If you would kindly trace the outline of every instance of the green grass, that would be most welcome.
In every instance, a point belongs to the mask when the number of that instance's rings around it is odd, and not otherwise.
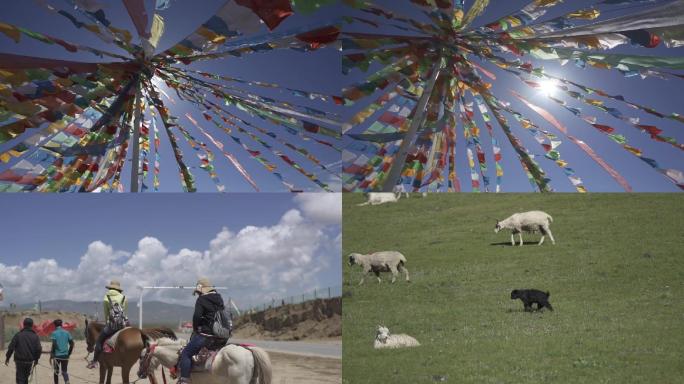
[[[460,383],[682,383],[684,369],[684,194],[506,194],[500,195],[442,194],[404,199],[395,204],[356,207],[365,198],[360,194],[343,194],[343,291],[343,383],[425,383],[442,381]],[[397,250],[405,254],[412,281],[389,284],[389,274],[383,274],[381,285],[370,275],[360,287],[361,268],[346,265],[346,255],[351,252],[369,253],[382,250]],[[536,245],[540,235],[525,235],[526,246],[510,247],[510,233],[494,233],[495,218],[503,219],[514,212],[541,209],[553,216],[552,230],[557,243],[554,247],[547,237],[543,246]],[[517,288],[535,288],[550,292],[555,312],[525,313],[521,302],[510,300],[510,290]],[[385,324],[394,333],[406,333],[417,338],[422,345],[414,349],[378,350],[372,349],[376,325]]]

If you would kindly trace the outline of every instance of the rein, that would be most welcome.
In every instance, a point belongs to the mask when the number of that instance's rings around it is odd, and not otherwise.
[[[145,371],[146,377],[150,375],[149,369],[151,361],[153,354],[156,349],[157,344],[148,344],[147,351],[141,364],[142,367]],[[167,384],[167,381],[164,366],[163,364],[160,364],[161,368],[163,383]],[[144,379],[140,378],[136,381]]]
[[[149,374],[149,368],[152,356],[157,346],[157,344],[150,344],[147,348],[147,352],[142,363],[142,368],[144,368],[146,374]]]

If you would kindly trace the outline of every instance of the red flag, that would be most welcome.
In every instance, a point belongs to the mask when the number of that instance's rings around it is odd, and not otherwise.
[[[337,39],[340,32],[339,28],[335,26],[330,26],[318,29],[295,36],[299,39],[310,44],[313,49],[320,47],[320,45],[332,42]]]
[[[289,0],[236,0],[236,3],[249,8],[263,20],[270,30],[274,29],[284,20],[288,17],[293,14]]]
[[[598,124],[592,124],[594,127],[602,131],[607,133],[611,133],[614,132],[614,128],[611,127],[606,125]]]
[[[35,331],[38,336],[47,337],[55,330],[55,326],[52,320],[45,320],[39,324],[34,324],[33,327],[34,333]],[[68,323],[64,322],[62,326],[63,329],[67,331],[72,331],[76,328],[77,324],[75,323]],[[23,328],[23,320],[22,320],[19,327],[20,329]]]

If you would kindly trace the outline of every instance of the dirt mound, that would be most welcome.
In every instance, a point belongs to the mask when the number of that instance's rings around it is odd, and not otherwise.
[[[342,307],[340,298],[332,298],[330,299],[318,299],[298,304],[289,304],[276,308],[271,308],[264,311],[244,315],[235,320],[235,338],[286,340],[341,338],[342,333],[342,326],[341,317]]]

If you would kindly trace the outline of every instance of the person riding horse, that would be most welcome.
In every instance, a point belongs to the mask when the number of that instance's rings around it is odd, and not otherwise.
[[[193,295],[200,295],[196,300],[193,317],[193,333],[188,343],[183,350],[180,357],[180,376],[178,384],[190,383],[190,378],[192,367],[192,357],[200,352],[202,348],[216,343],[225,344],[227,339],[219,338],[214,333],[214,325],[216,313],[225,309],[223,300],[221,296],[207,278],[200,278],[197,282]]]
[[[113,335],[118,331],[130,325],[126,316],[128,302],[125,297],[119,281],[113,280],[105,287],[107,291],[103,300],[104,316],[106,320],[106,324],[99,336],[96,343],[94,350],[93,360],[88,364],[87,368],[94,369],[97,365],[99,356],[102,351],[104,341]]]

